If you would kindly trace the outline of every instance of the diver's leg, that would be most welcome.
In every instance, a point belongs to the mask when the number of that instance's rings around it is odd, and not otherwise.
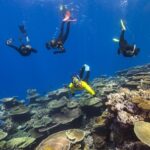
[[[123,29],[121,32],[120,38],[120,42],[124,42],[125,38],[124,40],[124,35],[125,31]]]
[[[29,44],[30,40],[26,30],[24,26],[25,25],[19,25],[20,32],[24,35],[25,39],[27,44]],[[22,45],[23,43],[22,42],[22,38],[19,40]]]
[[[79,76],[81,80],[82,79],[84,74],[85,68],[85,66],[83,66],[80,70]]]
[[[121,47],[127,43],[125,39],[124,40],[124,35],[125,31],[123,30],[122,29],[119,41],[120,48]]]
[[[70,22],[68,22],[67,25],[66,32],[64,36],[63,37],[63,42],[64,44],[67,39],[70,31]]]
[[[121,47],[125,47],[129,44],[128,43],[124,38],[125,31],[123,29],[120,36],[119,46]]]
[[[89,80],[90,75],[90,71],[87,71],[85,76],[84,81],[88,82]]]
[[[26,30],[25,29],[24,25],[19,25],[20,32],[26,36],[27,34]]]
[[[57,40],[59,41],[60,39],[62,41],[63,36],[64,32],[64,26],[65,22],[62,22],[61,26],[60,33]]]

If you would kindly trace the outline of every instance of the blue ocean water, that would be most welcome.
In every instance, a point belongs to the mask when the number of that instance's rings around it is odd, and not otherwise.
[[[150,58],[149,44],[150,38],[150,18],[149,20],[150,12],[150,1],[146,0],[78,0],[74,1],[68,0],[0,0],[0,19],[1,17],[0,26],[0,97],[16,96],[25,97],[27,88],[37,88],[40,93],[44,93],[62,86],[65,83],[69,83],[71,75],[77,72],[82,65],[86,63],[90,65],[92,73],[91,74],[91,80],[95,77],[102,75],[113,75],[116,71],[137,65],[141,65],[149,62]],[[62,18],[60,7],[61,5],[65,5],[72,11],[72,15],[77,18],[77,22],[71,24],[71,29],[69,37],[65,45],[67,51],[65,54],[55,55],[50,51],[45,48],[45,42],[58,34]],[[38,54],[33,54],[28,57],[22,57],[14,50],[5,45],[5,40],[11,37],[17,42],[17,40],[20,34],[17,26],[22,23],[25,24],[31,41],[32,46],[38,50]],[[126,58],[117,55],[118,44],[112,42],[112,38],[120,35],[120,19],[125,20],[127,28],[126,37],[132,44],[134,41],[141,50],[140,54],[136,57],[132,58]]]

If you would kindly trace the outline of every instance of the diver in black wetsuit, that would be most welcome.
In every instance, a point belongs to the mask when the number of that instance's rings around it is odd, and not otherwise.
[[[90,67],[86,64],[84,64],[80,70],[79,75],[80,79],[81,79],[86,82],[88,83],[89,82],[90,74]],[[84,74],[85,74],[85,75],[84,76]]]
[[[126,29],[122,20],[121,21],[122,31],[120,37],[120,39],[119,40],[114,38],[113,40],[116,42],[119,42],[118,54],[120,55],[121,54],[126,57],[130,57],[137,56],[140,50],[141,49],[137,48],[135,44],[133,45],[129,45],[128,43],[124,38],[124,34],[126,30]]]
[[[61,28],[60,33],[58,37],[58,38],[52,40],[46,43],[46,48],[49,49],[53,48],[54,49],[59,49],[53,52],[55,54],[60,53],[64,53],[65,51],[64,44],[68,37],[70,29],[70,22],[66,22],[63,21],[61,25]],[[66,31],[64,34],[64,28],[65,22],[67,24]]]
[[[28,56],[33,52],[34,53],[38,53],[36,52],[38,51],[31,47],[31,46],[29,42],[30,42],[29,38],[26,31],[24,27],[24,25],[20,25],[19,28],[21,32],[24,36],[26,41],[26,44],[23,43],[21,38],[21,41],[20,39],[21,45],[18,47],[13,44],[13,40],[11,39],[10,39],[6,41],[6,45],[14,49],[18,52],[20,53],[20,55],[24,56]]]

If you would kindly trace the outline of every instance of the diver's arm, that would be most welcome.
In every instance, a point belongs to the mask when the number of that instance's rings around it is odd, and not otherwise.
[[[61,51],[65,51],[65,49],[63,45],[61,45],[58,47]]]
[[[19,51],[19,47],[16,46],[11,44],[12,45],[6,45],[8,46],[18,51]]]
[[[14,49],[19,52],[20,52],[20,47],[18,47],[14,45],[13,44],[13,39],[12,38],[8,40],[7,40],[5,44],[10,47]]]
[[[53,52],[54,54],[65,53],[66,52],[65,49],[61,50],[61,49]]]
[[[32,48],[32,51],[33,53],[37,53],[38,51],[36,49]]]

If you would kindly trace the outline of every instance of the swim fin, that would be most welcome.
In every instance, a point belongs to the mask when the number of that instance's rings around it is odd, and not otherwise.
[[[120,21],[122,29],[123,30],[124,30],[125,32],[126,28],[122,19]]]
[[[119,41],[119,39],[115,38],[112,39],[113,41],[118,43]]]
[[[70,11],[66,11],[66,13],[64,19],[61,21],[66,22],[76,22],[78,20],[76,19],[70,19],[71,17],[71,12]]]
[[[27,37],[26,35],[26,40],[29,44],[30,40],[28,36]]]

